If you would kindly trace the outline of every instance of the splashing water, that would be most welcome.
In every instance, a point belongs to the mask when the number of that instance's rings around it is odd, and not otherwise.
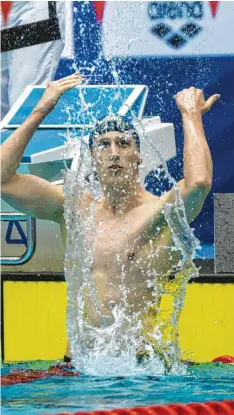
[[[102,195],[101,187],[94,174],[90,174],[90,152],[83,135],[80,139],[80,157],[76,171],[66,169],[65,176],[65,191],[66,195],[65,210],[65,216],[67,232],[67,245],[65,263],[65,274],[68,287],[68,332],[74,364],[79,371],[95,375],[118,374],[124,375],[136,373],[164,373],[166,363],[170,371],[176,373],[184,371],[184,367],[180,365],[180,354],[177,341],[172,341],[173,333],[171,332],[167,341],[163,341],[161,330],[170,330],[168,321],[162,328],[158,323],[157,329],[151,336],[158,347],[166,350],[167,359],[162,359],[154,353],[154,347],[150,344],[143,345],[149,356],[148,360],[139,365],[136,359],[136,352],[142,343],[142,338],[139,334],[143,327],[139,311],[129,316],[126,311],[128,306],[125,281],[127,276],[125,267],[122,263],[120,279],[121,302],[112,309],[112,318],[111,323],[100,308],[97,289],[92,279],[91,270],[95,255],[95,245],[97,234],[95,222],[95,203]],[[175,332],[178,330],[178,321],[183,304],[188,280],[197,275],[193,262],[194,250],[198,247],[198,243],[186,220],[184,205],[177,186],[167,169],[166,163],[154,147],[154,153],[159,158],[168,178],[175,188],[176,200],[174,204],[165,204],[164,209],[165,217],[172,232],[176,248],[182,252],[181,269],[193,268],[193,273],[184,274],[175,291],[173,310],[170,320]],[[99,322],[98,327],[92,325],[88,322],[85,297],[88,292],[91,297]],[[155,270],[155,282],[152,282],[152,274],[146,284],[153,286],[154,298],[161,297],[166,293],[157,280],[157,273]],[[148,139],[142,123],[132,114],[136,122],[136,127],[141,140]],[[88,190],[93,196],[93,201],[86,204]],[[85,100],[81,89],[79,98],[85,104]],[[154,302],[148,302],[148,307],[154,307]],[[142,310],[147,310],[146,306],[142,305]],[[69,144],[75,139],[69,138]],[[153,157],[148,154],[144,157]]]
[[[94,375],[131,375],[141,373],[154,374],[164,373],[165,368],[172,373],[184,373],[184,367],[180,362],[180,353],[178,343],[178,322],[184,302],[188,280],[197,276],[197,271],[193,262],[194,254],[199,244],[187,222],[183,201],[176,183],[169,173],[166,162],[162,158],[158,150],[149,142],[153,152],[142,156],[153,159],[159,159],[169,181],[175,189],[175,203],[164,203],[164,216],[171,231],[175,246],[169,249],[181,251],[182,257],[179,264],[179,270],[174,279],[163,286],[156,270],[148,270],[145,285],[152,289],[152,299],[144,304],[142,299],[142,310],[129,314],[128,309],[128,292],[127,285],[128,271],[120,257],[115,257],[120,269],[119,286],[114,289],[119,289],[121,296],[120,302],[110,307],[110,313],[106,313],[101,304],[98,288],[92,277],[92,268],[95,260],[96,244],[98,233],[95,218],[96,207],[99,199],[103,196],[101,186],[91,165],[90,152],[85,140],[85,131],[79,136],[80,148],[80,155],[76,171],[66,169],[64,184],[66,197],[65,206],[65,216],[67,235],[65,262],[65,275],[68,287],[67,327],[74,364],[79,371]],[[111,71],[117,90],[115,99],[121,98],[121,79],[114,60],[110,56]],[[148,309],[156,317],[154,330],[147,331],[143,323],[142,312],[147,316]],[[148,140],[147,134],[142,123],[130,109],[131,116],[135,123],[140,140]],[[160,304],[165,296],[170,297],[171,302],[169,316],[165,322],[162,318],[165,309],[160,309]],[[79,99],[85,112],[92,111],[92,106],[86,102],[84,93],[80,88],[79,93]],[[136,352],[140,350],[143,344],[144,353],[149,357],[139,364],[136,358]],[[92,325],[88,318],[88,307],[95,310],[95,314],[98,324]],[[76,133],[68,133],[68,145],[77,145]],[[91,77],[94,73],[95,65],[88,67],[84,61],[82,67]],[[149,261],[156,248],[152,245],[148,253]],[[114,101],[106,110],[111,115]],[[69,118],[73,108],[65,108]],[[96,61],[97,67],[101,61],[101,54]],[[124,224],[121,224],[119,232],[124,232]],[[90,202],[88,191],[93,197]],[[145,339],[150,338],[149,344]],[[92,122],[96,121],[93,117]]]

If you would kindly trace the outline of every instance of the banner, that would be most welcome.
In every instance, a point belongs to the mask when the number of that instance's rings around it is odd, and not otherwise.
[[[103,10],[102,25],[102,43],[103,53],[106,58],[128,56],[128,57],[161,56],[204,55],[226,55],[234,53],[234,27],[233,23],[234,9],[234,2],[214,1],[205,2],[199,1],[180,2],[176,1],[166,2],[162,1],[150,2],[144,1],[140,2],[136,1],[107,1]]]

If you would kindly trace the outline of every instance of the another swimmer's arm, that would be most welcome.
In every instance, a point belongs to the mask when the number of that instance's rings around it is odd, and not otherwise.
[[[182,117],[184,136],[184,179],[178,182],[180,193],[184,200],[187,218],[191,222],[198,215],[211,188],[212,182],[213,169],[211,156],[204,132],[202,121],[202,115],[209,110],[219,97],[218,94],[212,96],[205,102],[202,90],[193,87],[179,92],[175,97],[177,105],[181,113]],[[165,197],[166,201],[171,202],[175,200],[175,192],[173,188]]]
[[[39,218],[53,220],[59,220],[60,213],[62,212],[63,200],[62,192],[50,183],[36,176],[28,175],[21,175],[16,173],[25,150],[34,133],[45,117],[49,114],[56,104],[63,92],[76,86],[82,82],[82,76],[75,74],[55,82],[51,82],[47,87],[41,99],[26,121],[15,131],[11,135],[1,147],[1,183],[2,197],[15,208],[25,213]]]

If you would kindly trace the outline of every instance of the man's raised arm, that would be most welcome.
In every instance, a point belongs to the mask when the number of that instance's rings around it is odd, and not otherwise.
[[[50,183],[36,176],[30,175],[21,175],[16,173],[24,152],[32,136],[43,120],[52,110],[58,101],[62,93],[82,83],[83,77],[78,74],[74,74],[65,78],[49,83],[41,99],[31,114],[21,126],[14,132],[10,136],[1,147],[1,184],[2,198],[8,203],[18,210],[29,215],[43,219],[53,220],[59,223],[63,210],[63,203],[64,199],[61,189],[57,188]]]
[[[206,139],[202,122],[202,115],[210,109],[220,96],[216,94],[212,96],[205,102],[202,90],[191,87],[180,92],[175,96],[176,102],[182,116],[184,135],[184,179],[178,182],[179,191],[184,201],[187,218],[190,223],[198,215],[209,192],[212,184],[212,179],[213,171],[211,155]],[[173,189],[162,197],[168,202],[173,202],[175,199],[175,190]]]

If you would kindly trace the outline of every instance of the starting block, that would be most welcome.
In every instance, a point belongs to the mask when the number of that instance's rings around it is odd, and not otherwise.
[[[81,85],[64,93],[53,110],[43,121],[35,133],[26,150],[20,164],[27,164],[30,172],[38,171],[37,164],[50,163],[65,160],[71,160],[72,170],[76,167],[79,156],[79,151],[81,139],[88,143],[89,134],[97,120],[107,115],[129,115],[134,119],[142,120],[142,124],[146,139],[141,140],[141,153],[143,160],[143,165],[140,171],[141,184],[143,184],[146,176],[160,164],[160,158],[156,153],[152,159],[153,149],[157,151],[166,162],[176,155],[176,149],[173,123],[161,123],[160,117],[144,117],[143,114],[148,92],[147,86],[143,85]],[[45,86],[28,86],[1,123],[1,142],[3,142],[25,121],[39,101],[45,90]]]

